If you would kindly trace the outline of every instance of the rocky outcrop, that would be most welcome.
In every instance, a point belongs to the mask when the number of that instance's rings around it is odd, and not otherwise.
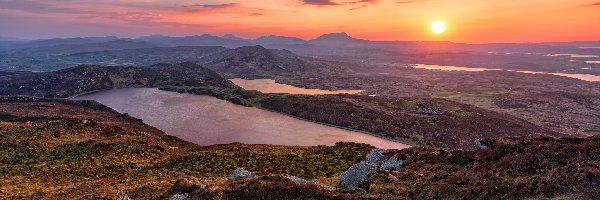
[[[123,190],[119,190],[117,191],[116,200],[132,200]]]
[[[188,194],[177,194],[173,195],[170,199],[171,200],[186,200],[190,197],[189,196]]]
[[[370,175],[378,171],[397,170],[401,169],[404,163],[404,160],[399,160],[395,155],[387,159],[384,154],[383,156],[384,151],[380,149],[374,149],[367,155],[365,160],[352,166],[348,170],[341,174],[339,178],[340,182],[340,187],[348,189],[353,190],[364,188],[364,182],[368,179]]]
[[[417,105],[417,112],[424,114],[431,115],[440,115],[444,114],[443,110],[441,106],[435,103],[431,102],[419,102]]]
[[[232,174],[229,178],[230,180],[234,180],[235,181],[250,178],[255,178],[256,176],[256,174],[247,170],[245,170],[242,168],[237,168]]]
[[[474,144],[475,148],[479,150],[483,149],[487,149],[488,147],[481,142],[481,139],[476,139],[474,142]]]

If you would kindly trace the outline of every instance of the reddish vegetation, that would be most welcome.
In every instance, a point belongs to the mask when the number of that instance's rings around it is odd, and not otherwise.
[[[588,198],[593,199],[600,196],[600,135],[589,138],[564,138],[558,139],[536,136],[524,137],[512,137],[495,140],[487,139],[481,142],[489,148],[476,151],[468,151],[452,150],[448,151],[420,148],[413,148],[389,153],[408,160],[408,165],[402,170],[390,172],[381,172],[370,178],[369,189],[371,194],[385,196],[399,195],[411,199],[442,199],[453,198],[476,199],[514,199],[547,197]]]
[[[450,198],[479,199],[514,199],[547,197],[586,198],[592,199],[600,195],[600,136],[585,138],[514,137],[499,139],[485,139],[481,142],[488,148],[475,151],[416,148],[387,151],[386,156],[396,155],[408,164],[400,170],[377,172],[368,179],[363,192],[351,192],[339,188],[335,191],[310,183],[295,183],[283,174],[288,174],[322,182],[330,186],[336,186],[339,174],[364,158],[372,148],[368,145],[349,143],[340,143],[335,146],[299,147],[234,144],[200,147],[169,136],[130,117],[115,112],[97,103],[20,97],[0,97],[0,176],[0,198],[18,199],[111,199],[119,188],[135,199],[153,199],[168,198],[176,194],[188,194],[191,199],[444,199]],[[236,167],[242,167],[257,173],[258,177],[235,181],[226,180]],[[187,176],[194,176],[189,183],[176,180]]]
[[[108,107],[94,101],[76,101],[57,99],[50,99],[27,97],[0,97],[0,121],[14,121],[18,122],[37,121],[48,121],[62,119],[92,120],[106,125],[139,130],[158,135],[165,135],[162,131],[145,124],[140,120],[132,117],[126,114],[121,114]]]
[[[472,106],[441,99],[395,98],[361,96],[357,95],[330,95],[314,96],[292,95],[266,95],[258,101],[262,107],[286,113],[295,116],[315,121],[377,133],[390,138],[410,141],[417,144],[435,147],[471,148],[474,140],[480,138],[496,138],[506,136],[515,136],[535,134],[546,134],[555,136],[559,134],[506,114],[502,114]]]

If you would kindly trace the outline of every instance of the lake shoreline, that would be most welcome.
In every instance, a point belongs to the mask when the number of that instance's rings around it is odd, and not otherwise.
[[[126,88],[119,93],[118,88],[114,91],[92,93],[92,96],[80,96],[75,100],[95,100],[122,113],[127,113],[136,118],[140,118],[150,125],[162,130],[170,135],[204,146],[234,143],[263,144],[293,146],[317,146],[322,145],[331,146],[338,142],[352,142],[369,144],[378,148],[391,149],[400,149],[409,148],[414,146],[401,141],[383,137],[376,134],[354,129],[316,122],[287,114],[259,107],[249,107],[258,110],[254,111],[249,110],[242,112],[246,107],[208,95],[201,95],[161,90],[157,88],[139,88],[138,92]],[[209,98],[224,102],[214,104],[210,101],[202,100],[196,103],[187,99],[194,96]],[[191,96],[186,97],[163,93],[152,96],[153,90],[164,92],[172,92]],[[216,111],[224,104],[228,104],[227,109],[235,109],[230,111]],[[130,93],[130,97],[125,97],[120,100],[112,93],[123,95]],[[114,102],[136,102],[134,103],[127,103],[115,106]],[[197,105],[204,109],[208,106],[208,110],[199,111]],[[110,103],[102,102],[99,98],[104,98]],[[137,97],[140,91],[147,93]],[[139,102],[140,98],[146,98],[145,102]],[[276,116],[286,117],[290,119],[282,119]],[[157,101],[147,98],[160,98]],[[188,104],[197,106],[187,108]],[[160,100],[165,97],[172,100]],[[129,111],[138,109],[137,113]],[[325,128],[320,131],[319,125]],[[197,133],[211,133],[209,134],[195,134]],[[260,114],[262,112],[272,114]],[[208,126],[208,128],[198,128]],[[273,129],[267,128],[273,126]]]

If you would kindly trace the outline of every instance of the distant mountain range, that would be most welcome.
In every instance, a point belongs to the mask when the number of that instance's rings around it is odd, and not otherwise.
[[[163,46],[221,46],[229,48],[234,48],[244,46],[252,45],[252,43],[243,40],[235,39],[231,39],[232,35],[227,38],[205,34],[198,36],[172,37],[159,35],[147,36],[134,39],[136,40],[143,41],[156,44]]]
[[[6,37],[0,36],[0,41],[4,42],[5,41],[15,41],[13,42],[21,41],[25,41],[27,40],[13,37]]]
[[[520,47],[525,46],[554,46],[559,47],[570,46],[574,47],[585,46],[600,46],[600,41],[561,42],[541,43],[511,44],[488,44],[476,45],[448,42],[404,41],[373,41],[355,38],[344,32],[325,34],[314,39],[306,40],[297,37],[277,36],[274,35],[264,36],[254,39],[244,39],[231,34],[227,34],[223,36],[217,36],[208,34],[200,35],[177,37],[158,35],[145,36],[137,38],[119,38],[114,36],[98,37],[87,37],[65,38],[47,39],[27,41],[15,38],[0,37],[0,46],[3,46],[5,50],[13,51],[16,49],[21,49],[29,51],[44,51],[39,48],[73,48],[69,53],[100,51],[103,50],[132,49],[154,47],[198,46],[220,46],[228,48],[236,48],[244,46],[251,46],[260,45],[268,48],[287,49],[292,49],[306,47],[376,47],[419,46],[440,45],[468,46],[475,49],[488,46],[501,47],[508,45]],[[73,46],[65,46],[68,45],[87,45],[87,47]],[[110,46],[110,42],[118,43]]]
[[[135,38],[119,38],[115,36],[64,38],[24,41],[0,41],[0,71],[51,71],[84,64],[146,66],[163,62],[171,63],[188,62],[200,63],[216,71],[240,75],[260,74],[268,71],[272,73],[285,73],[320,68],[321,62],[316,62],[317,59],[361,63],[370,63],[370,59],[385,60],[402,63],[419,63],[453,65],[467,65],[476,67],[481,63],[488,65],[495,63],[501,67],[512,63],[496,63],[495,55],[487,52],[509,52],[527,54],[535,52],[541,55],[560,52],[585,54],[596,49],[579,49],[579,47],[599,47],[600,42],[531,43],[519,44],[466,44],[438,41],[372,41],[355,38],[343,32],[326,34],[310,40],[292,37],[270,35],[252,39],[244,39],[231,34],[216,36],[207,34],[181,37],[154,35]],[[446,56],[448,52],[457,53],[469,53],[470,58],[484,59],[473,64],[459,62],[466,59],[451,59]],[[572,62],[583,68],[592,64]],[[521,57],[511,57],[504,60],[519,60]],[[553,59],[540,57],[535,59],[553,60]],[[278,51],[273,49],[284,49],[290,51]],[[526,62],[523,66],[533,66]]]
[[[29,51],[40,51],[39,49],[54,47],[60,48],[66,45],[86,45],[90,46],[96,45],[101,47],[88,50],[77,46],[73,46],[73,49],[83,49],[78,52],[87,52],[104,50],[127,49],[143,48],[148,47],[165,47],[188,46],[220,46],[228,48],[235,48],[239,47],[260,45],[269,48],[277,48],[281,49],[288,48],[293,48],[299,46],[346,46],[369,45],[381,45],[381,42],[374,42],[366,40],[353,38],[346,33],[333,33],[326,34],[311,40],[306,40],[295,37],[277,36],[273,35],[260,37],[255,39],[244,39],[231,34],[227,34],[221,37],[208,34],[200,35],[177,37],[158,35],[145,36],[137,38],[118,38],[114,36],[100,37],[87,37],[65,38],[47,39],[28,41],[22,41],[14,39],[3,41],[0,37],[0,42],[12,42],[5,45],[7,50],[13,51],[17,49]],[[137,45],[133,45],[128,48],[103,48],[104,43],[116,41],[123,43],[121,46],[125,47],[130,43],[137,42],[137,44],[146,43],[144,47]]]
[[[398,44],[429,43],[439,43],[441,42],[419,41],[374,41],[355,38],[344,32],[337,33],[329,33],[310,40],[306,40],[295,37],[271,35],[267,36],[262,36],[255,39],[246,39],[230,34],[226,34],[222,36],[217,36],[208,34],[178,37],[159,35],[144,36],[136,38],[119,38],[114,36],[96,37],[55,38],[51,39],[28,40],[11,37],[4,37],[0,36],[0,42],[20,42],[12,47],[15,48],[38,47],[71,44],[85,44],[105,42],[119,40],[143,41],[154,44],[156,46],[221,46],[229,48],[234,48],[244,46],[260,45],[264,46],[277,45],[323,45],[328,46],[369,45]],[[600,41],[575,41],[571,42],[555,42],[533,43],[523,43],[523,45],[530,45],[534,44],[543,45],[568,46],[573,46],[600,45]],[[445,41],[441,43],[454,44],[463,44]],[[503,45],[499,43],[483,44],[486,45]],[[519,44],[517,43],[504,43],[507,44]]]

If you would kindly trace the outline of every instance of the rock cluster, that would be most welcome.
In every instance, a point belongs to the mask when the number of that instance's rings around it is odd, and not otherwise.
[[[386,158],[383,154],[384,151],[380,149],[374,149],[367,155],[365,160],[352,166],[348,170],[341,174],[339,178],[340,182],[340,186],[347,189],[354,190],[361,188],[370,175],[378,171],[398,170],[401,169],[405,161],[398,159],[396,155],[386,159]]]
[[[443,114],[443,110],[439,105],[425,104],[418,104],[417,107],[417,112],[430,115],[441,115]]]
[[[117,193],[116,200],[133,200],[122,190],[118,190]]]
[[[235,181],[244,179],[248,178],[252,178],[256,177],[256,174],[247,170],[245,170],[242,168],[237,168],[232,174],[229,178],[230,180],[234,180]]]
[[[189,196],[188,194],[177,194],[173,195],[170,199],[171,200],[187,200]]]

